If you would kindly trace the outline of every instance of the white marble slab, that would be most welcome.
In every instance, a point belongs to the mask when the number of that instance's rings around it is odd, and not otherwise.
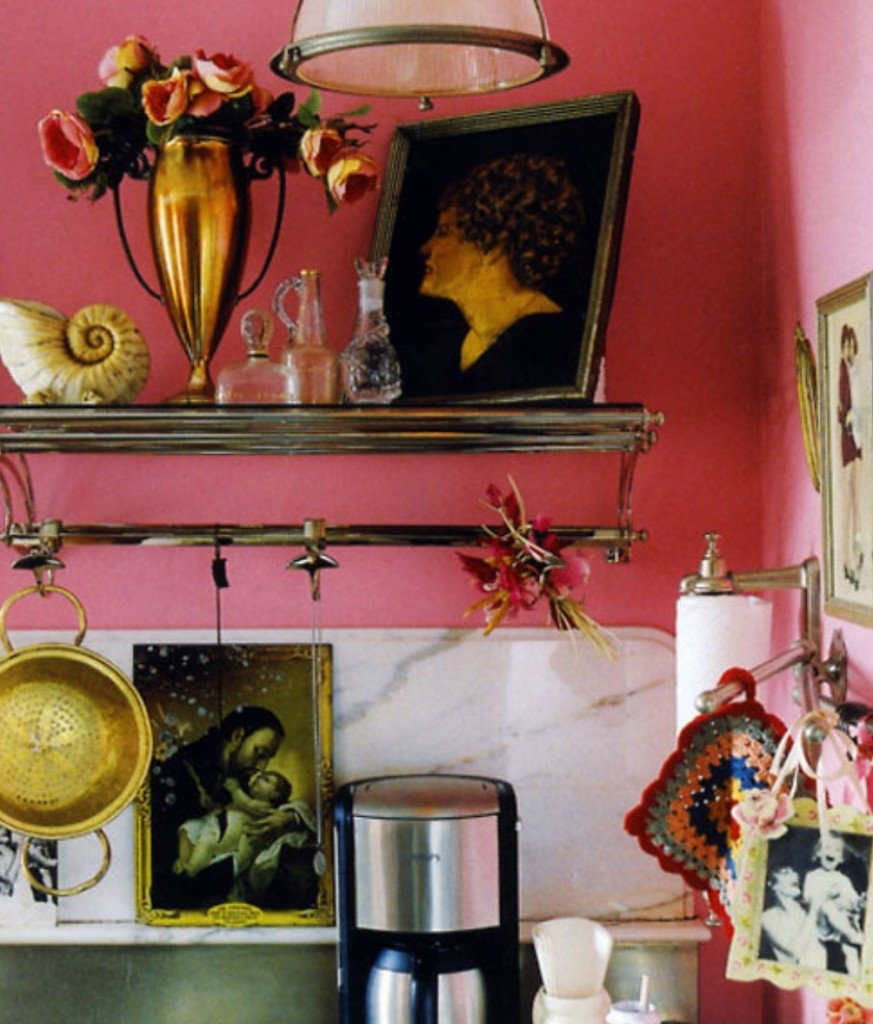
[[[323,641],[333,644],[335,773],[338,784],[375,775],[426,772],[454,772],[498,777],[513,783],[520,813],[521,917],[529,921],[570,914],[613,920],[681,919],[685,893],[678,877],[665,875],[623,830],[622,819],[658,771],[674,742],[674,644],[669,634],[646,628],[615,628],[618,656],[614,663],[550,630],[499,630],[486,639],[476,630],[326,630]],[[106,879],[88,893],[60,901],[59,922],[132,922],[134,917],[132,815],[129,810],[109,825],[114,860]],[[211,632],[88,633],[87,644],[130,673],[134,643],[214,643]],[[62,845],[62,877],[81,877],[96,854],[96,843],[86,838]],[[305,642],[309,636],[298,631],[225,632],[224,642]],[[42,634],[19,634],[16,646],[46,638]]]

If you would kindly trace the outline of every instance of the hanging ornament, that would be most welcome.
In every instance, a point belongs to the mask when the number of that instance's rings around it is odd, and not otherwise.
[[[736,668],[725,672],[718,683],[742,682],[747,699],[725,705],[716,712],[695,717],[681,730],[675,751],[666,759],[657,778],[646,788],[638,805],[625,816],[625,829],[636,838],[642,849],[656,857],[663,870],[681,875],[688,885],[703,894],[716,918],[730,928],[731,892],[736,874],[736,862],[739,828],[730,814],[740,795],[747,791],[769,791],[773,779],[772,762],[786,726],[755,700],[755,681],[749,672]]]
[[[727,977],[736,980],[767,980],[787,990],[806,986],[823,995],[873,1007],[873,928],[868,911],[873,893],[870,868],[873,857],[873,817],[857,775],[855,742],[841,728],[837,713],[818,708],[801,717],[786,734],[775,757],[773,794],[782,796],[789,784],[790,814],[775,827],[752,807],[739,806],[734,813],[742,828],[739,865],[732,907],[734,933],[728,957]],[[827,807],[827,787],[847,781],[859,804]],[[815,783],[816,800],[794,796],[803,780]],[[817,757],[810,757],[805,742],[812,729],[819,738]]]

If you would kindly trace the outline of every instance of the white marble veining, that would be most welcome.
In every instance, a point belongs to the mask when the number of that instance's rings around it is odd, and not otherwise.
[[[453,772],[499,777],[512,783],[517,794],[520,820],[521,917],[529,921],[570,914],[613,920],[681,919],[684,889],[678,877],[664,874],[624,831],[621,823],[672,748],[674,733],[674,644],[669,634],[646,628],[615,628],[618,656],[614,663],[550,630],[498,630],[488,638],[473,630],[326,630],[323,640],[334,645],[334,764],[337,783],[376,775],[424,772]],[[114,860],[106,879],[86,894],[61,901],[58,921],[131,923],[134,917],[132,815],[129,810],[109,825]],[[213,643],[209,632],[95,633],[85,641],[130,673],[133,645],[146,642]],[[81,876],[96,853],[86,837],[62,845],[62,877]],[[225,633],[224,642],[304,642],[309,638],[300,631]],[[41,634],[21,634],[16,645],[45,639]]]

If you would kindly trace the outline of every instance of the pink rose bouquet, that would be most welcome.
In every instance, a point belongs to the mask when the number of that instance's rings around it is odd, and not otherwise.
[[[250,65],[230,54],[197,52],[192,56],[182,56],[164,66],[153,43],[138,34],[109,49],[98,65],[98,77],[104,88],[78,96],[75,112],[55,109],[40,120],[38,128],[44,159],[62,185],[75,197],[83,194],[94,200],[120,184],[124,177],[143,178],[149,173],[149,156],[166,140],[182,133],[217,131],[241,142],[261,168],[300,169],[321,180],[331,211],[342,202],[353,202],[375,187],[379,170],[373,159],[360,152],[361,140],[352,133],[369,133],[374,126],[357,124],[347,118],[367,113],[368,107],[321,121],[319,95],[313,92],[296,110],[294,94],[287,92],[275,97],[257,83]]]

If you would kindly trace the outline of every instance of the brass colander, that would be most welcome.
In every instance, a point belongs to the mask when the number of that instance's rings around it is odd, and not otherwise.
[[[66,839],[99,830],[131,801],[145,778],[152,753],[152,736],[146,708],[138,692],[124,673],[101,655],[80,646],[86,628],[82,605],[71,592],[54,585],[21,589],[0,605],[0,640],[8,653],[0,658],[0,823],[27,836],[48,839]],[[74,643],[43,643],[12,649],[5,624],[10,605],[32,593],[61,594],[75,605],[81,627]]]

